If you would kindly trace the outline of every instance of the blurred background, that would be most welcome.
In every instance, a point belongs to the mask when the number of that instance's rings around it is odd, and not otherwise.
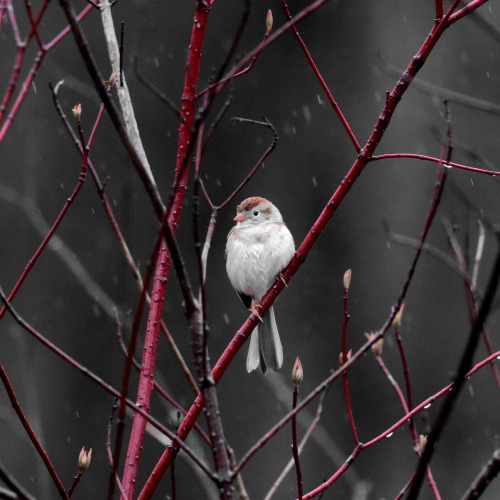
[[[436,180],[436,163],[400,158],[370,163],[274,307],[286,357],[280,375],[246,374],[244,346],[218,387],[225,434],[237,458],[290,409],[292,397],[291,369],[298,355],[305,372],[300,397],[304,397],[338,366],[343,318],[342,276],[352,268],[348,346],[356,351],[365,341],[364,333],[380,329],[400,294],[415,251],[388,238],[383,221],[397,234],[419,239]],[[233,121],[232,117],[271,121],[280,137],[277,148],[245,189],[219,216],[208,260],[207,289],[210,353],[213,364],[248,315],[230,285],[225,272],[224,249],[236,205],[247,196],[261,195],[275,202],[299,245],[358,155],[290,31],[262,52],[253,70],[233,82],[213,106],[210,122],[231,94],[231,104],[207,146],[202,165],[204,183],[214,203],[221,203],[250,171],[273,139],[268,128]],[[12,304],[22,317],[52,342],[118,389],[125,360],[117,342],[118,316],[127,339],[139,294],[90,177],[56,233],[59,247],[45,250]],[[9,293],[79,180],[81,160],[55,110],[47,84],[63,81],[57,94],[67,115],[75,104],[82,103],[82,122],[87,138],[101,104],[70,34],[47,53],[19,113],[0,146],[0,286]],[[413,153],[439,157],[445,125],[442,97],[448,89],[483,101],[487,110],[450,100],[455,162],[499,171],[500,34],[500,6],[491,2],[448,29],[402,101],[376,153]],[[386,95],[422,44],[434,23],[434,2],[331,0],[297,27],[361,145],[365,143],[383,107]],[[81,446],[94,448],[92,463],[74,494],[75,499],[105,498],[109,468],[104,445],[114,398],[34,340],[7,314],[0,323],[0,358],[21,404],[66,486],[71,484]],[[124,67],[144,145],[163,199],[170,196],[176,156],[178,121],[174,113],[138,81],[133,69],[134,56],[143,75],[179,105],[195,2],[121,0],[112,10],[117,29],[124,20],[126,37]],[[471,328],[462,278],[441,260],[426,254],[421,259],[408,294],[401,332],[409,365],[415,405],[451,382]],[[460,498],[499,445],[499,390],[488,366],[467,382],[431,463],[442,498]],[[146,271],[158,224],[145,189],[105,115],[89,155],[102,179],[122,230],[142,273]],[[446,237],[445,220],[454,226],[465,252],[475,255],[480,217],[486,227],[498,227],[500,189],[496,178],[452,169],[427,243],[454,259]],[[364,451],[350,469],[322,498],[394,498],[410,478],[417,462],[407,426],[382,443]],[[305,491],[310,491],[337,470],[353,451],[341,383],[337,382],[328,391],[319,427],[301,456]],[[354,416],[361,441],[370,441],[404,415],[395,394],[369,353],[349,371]],[[56,490],[0,388],[0,461],[36,498],[55,498]],[[213,77],[230,47],[246,2],[215,1],[212,7],[203,54],[199,90]],[[242,476],[251,499],[263,499],[290,456],[291,432],[288,426],[249,462]],[[156,379],[187,409],[194,398],[164,339],[160,339]],[[175,274],[170,275],[164,319],[191,367],[193,354]],[[242,55],[262,41],[267,9],[272,9],[276,28],[286,21],[278,1],[254,0],[238,53]],[[215,494],[181,452],[176,466],[178,499],[213,498]],[[94,9],[81,24],[103,77],[111,73],[98,10]],[[193,282],[197,283],[192,233],[192,195],[189,190],[177,235]],[[6,16],[0,32],[0,88],[3,96],[15,64],[16,50]],[[39,31],[46,44],[67,25],[58,2],[51,2]],[[138,492],[165,447],[155,439],[147,436],[141,461]],[[498,244],[488,229],[477,285],[484,292]],[[404,387],[400,358],[391,332],[384,345],[384,359],[397,381]],[[174,430],[178,422],[177,411],[154,395],[151,414]],[[439,401],[416,417],[418,433],[427,434],[440,406]],[[274,499],[295,499],[296,483],[293,471],[278,489]],[[497,306],[487,324],[494,350],[500,348]],[[23,38],[29,30],[29,21],[21,1],[13,5]],[[38,48],[30,43],[19,82],[27,76]],[[169,498],[171,481],[165,476],[155,498]],[[201,201],[201,221],[204,234],[211,214],[207,202]],[[493,483],[482,498],[499,499],[500,484]],[[317,400],[308,407],[307,425],[317,408]],[[289,1],[293,14],[307,3]],[[420,498],[431,498],[429,487],[424,485]],[[475,360],[486,357],[481,343]],[[211,465],[210,450],[199,451]],[[74,0],[78,13],[87,3]],[[129,398],[135,399],[136,377]],[[42,2],[31,2],[36,13]]]

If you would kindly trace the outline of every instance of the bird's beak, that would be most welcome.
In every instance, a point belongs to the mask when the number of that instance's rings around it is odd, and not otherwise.
[[[248,219],[247,218],[247,217],[241,213],[237,215],[233,220],[237,222],[242,222]]]

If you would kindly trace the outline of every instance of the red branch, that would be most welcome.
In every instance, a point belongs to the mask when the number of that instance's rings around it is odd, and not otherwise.
[[[69,498],[62,483],[57,474],[56,471],[47,454],[40,443],[35,433],[24,414],[15,394],[9,379],[2,365],[0,363],[0,378],[1,378],[12,405],[18,416],[29,437],[43,461],[50,475],[60,494],[61,498],[67,499]]]
[[[56,45],[71,31],[68,26],[48,43],[43,46],[38,52],[15,101],[4,123],[0,130],[0,143],[4,139],[18,112],[28,93],[47,52]],[[2,122],[8,105],[13,96],[14,90],[18,80],[24,56],[24,51],[19,48],[10,82],[0,108],[0,122]],[[80,13],[77,17],[78,21],[82,19],[92,10],[92,6],[87,5]],[[42,7],[39,15],[35,21],[35,25],[40,21],[45,3]]]
[[[276,279],[272,286],[261,300],[261,313],[266,312],[291,278],[297,271],[307,257],[310,251],[372,156],[381,140],[391,120],[394,111],[411,82],[429,56],[432,50],[448,26],[448,20],[460,0],[456,0],[439,23],[435,24],[418,52],[393,89],[387,96],[386,103],[372,132],[361,152],[335,192],[326,205],[280,278]],[[237,332],[219,359],[212,372],[215,383],[218,382],[258,322],[257,316],[252,314]],[[138,499],[143,500],[152,496],[175,454],[174,450],[168,448],[164,452],[141,493]],[[198,395],[179,428],[177,433],[180,439],[185,439],[193,427],[203,408],[202,396]],[[292,19],[303,18],[308,14],[312,5],[318,6],[325,2],[319,0],[297,15]],[[268,38],[267,44],[271,43],[287,28],[283,27]],[[351,363],[357,358],[352,357]],[[348,361],[347,365],[352,364]]]
[[[355,460],[363,450],[368,448],[378,443],[389,436],[396,430],[407,423],[408,419],[415,416],[423,409],[429,406],[441,397],[449,392],[454,384],[450,383],[435,394],[427,398],[414,408],[411,412],[407,414],[383,432],[368,442],[360,444],[354,448],[353,452],[348,458],[343,466],[319,486],[305,495],[302,500],[308,500],[320,494],[324,491],[340,477]],[[466,379],[477,372],[482,368],[493,361],[500,355],[500,350],[491,356],[489,356],[473,367],[465,376]]]
[[[296,414],[292,419],[291,426],[292,424],[292,452],[295,465],[297,483],[298,499],[302,500],[303,496],[303,482],[300,461],[299,452],[297,442],[298,442],[297,435],[297,429]],[[298,398],[299,388],[297,384],[294,384],[293,396],[292,409],[296,407]]]
[[[384,159],[395,158],[406,158],[415,159],[437,163],[441,162],[440,158],[431,157],[426,155],[407,153],[395,153],[391,154],[385,154],[374,156],[369,161],[376,161]],[[488,175],[495,177],[500,175],[500,171],[495,171],[483,169],[478,168],[460,164],[453,162],[448,162],[444,161],[443,164],[448,167],[451,167],[469,171],[471,172],[483,174]]]
[[[348,303],[350,281],[351,279],[351,270],[348,270],[344,275],[344,284],[343,288],[344,294],[343,300],[344,308],[344,320],[342,328],[341,345],[341,364],[344,364],[348,360],[347,343],[347,328],[350,318]],[[353,414],[349,388],[348,371],[347,368],[343,374],[344,397],[345,397],[347,411],[349,419],[349,423],[354,440],[354,444],[358,444],[360,442],[358,436]]]
[[[29,261],[20,277],[8,297],[8,302],[12,301],[31,270],[46,247],[62,221],[66,215],[73,202],[82,188],[85,182],[88,165],[88,159],[89,149],[97,127],[103,114],[99,114],[91,134],[88,144],[85,144],[79,118],[78,121],[78,127],[80,136],[80,140],[83,147],[81,172],[74,190],[68,198],[56,220],[46,236],[33,256]],[[0,311],[0,321],[6,312],[6,308],[4,305]]]
[[[192,31],[182,99],[180,130],[178,142],[178,153],[174,183],[174,197],[169,212],[168,222],[175,233],[186,193],[189,169],[185,167],[187,160],[186,156],[191,147],[192,129],[194,123],[196,86],[198,79],[204,35],[208,20],[209,10],[203,2],[199,0],[195,13]],[[144,351],[141,367],[138,391],[137,402],[149,412],[149,407],[152,389],[159,331],[166,291],[166,287],[170,264],[167,248],[164,243],[159,253],[144,343]],[[136,412],[133,422],[122,483],[124,489],[129,496],[133,495],[137,475],[139,459],[143,444],[146,425],[146,420]]]
[[[323,89],[331,105],[338,116],[352,143],[356,151],[359,152],[361,148],[354,134],[332,94],[321,74],[301,37],[296,28],[295,24],[293,23],[291,28],[310,66]],[[288,21],[292,21],[292,18],[285,0],[281,0],[281,4]]]

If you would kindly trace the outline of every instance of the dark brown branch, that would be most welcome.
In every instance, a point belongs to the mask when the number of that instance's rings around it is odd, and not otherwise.
[[[474,500],[478,499],[490,484],[500,471],[500,449],[496,449],[491,458],[478,475],[464,495],[461,500]]]

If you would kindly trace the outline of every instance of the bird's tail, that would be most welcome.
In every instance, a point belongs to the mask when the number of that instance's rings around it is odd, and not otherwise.
[[[251,336],[246,366],[248,372],[255,370],[259,365],[263,374],[266,374],[268,370],[275,372],[279,371],[283,363],[283,351],[276,323],[273,307],[272,306],[263,317],[261,322],[253,331]]]

